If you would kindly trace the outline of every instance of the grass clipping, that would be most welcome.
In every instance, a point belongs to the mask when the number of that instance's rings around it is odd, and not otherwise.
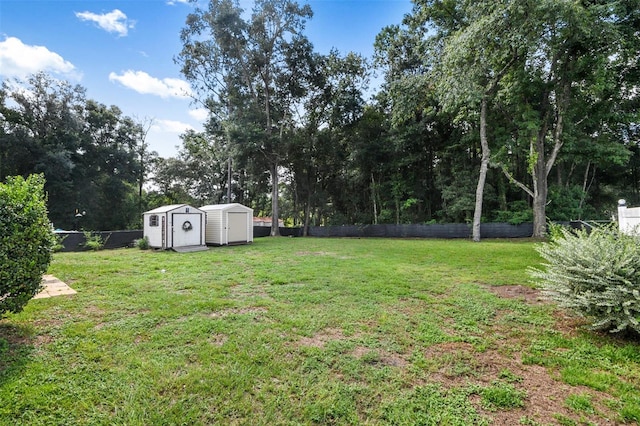
[[[569,308],[586,317],[592,319],[591,328],[599,330],[607,330],[614,333],[629,332],[640,333],[640,239],[620,232],[615,226],[600,227],[588,232],[584,230],[572,231],[562,228],[553,229],[551,242],[538,245],[536,249],[545,261],[542,269],[532,268],[530,273],[542,288],[545,295],[558,302],[560,306]]]

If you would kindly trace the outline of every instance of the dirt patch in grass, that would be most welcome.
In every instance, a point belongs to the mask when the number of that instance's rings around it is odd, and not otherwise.
[[[551,376],[555,373],[540,365],[523,365],[517,360],[509,361],[489,353],[480,357],[480,363],[485,366],[494,367],[488,369],[495,374],[496,366],[501,364],[507,368],[496,372],[500,375],[500,371],[512,373],[518,379],[515,387],[526,392],[525,407],[504,411],[488,412],[479,407],[480,412],[492,418],[495,424],[518,424],[524,418],[546,423],[553,419],[557,422],[552,424],[568,424],[560,421],[560,419],[571,419],[577,424],[599,424],[605,417],[608,424],[616,424],[615,416],[607,406],[606,401],[612,398],[608,395],[583,386],[573,386],[560,382]],[[571,395],[590,395],[595,411],[594,415],[584,412],[577,413],[569,409],[566,405],[566,399]]]
[[[45,320],[36,320],[32,322],[33,326],[38,330],[48,330],[55,329],[61,327],[66,322],[61,319],[57,318],[48,318]]]
[[[537,365],[524,365],[519,355],[509,356],[501,353],[497,350],[476,351],[471,344],[460,342],[446,342],[426,348],[424,354],[427,359],[434,359],[437,370],[429,373],[429,381],[439,383],[443,388],[448,389],[477,385],[487,387],[497,383],[510,384],[515,388],[526,393],[525,407],[506,410],[492,410],[483,406],[481,398],[477,395],[470,397],[480,414],[493,419],[493,424],[518,425],[524,419],[545,424],[564,424],[561,419],[571,419],[577,424],[599,424],[603,418],[607,418],[607,424],[616,424],[614,414],[607,406],[607,401],[611,399],[609,395],[584,386],[573,386],[560,382],[554,378],[558,373],[551,369]],[[595,413],[575,412],[567,407],[565,401],[571,395],[589,395],[594,408]]]
[[[54,337],[50,335],[46,334],[40,334],[35,337],[35,339],[33,342],[34,347],[37,348],[51,344],[54,340]]]
[[[586,318],[575,315],[569,312],[558,309],[553,312],[553,317],[555,321],[553,328],[564,335],[570,337],[575,337],[588,326],[588,321]]]
[[[0,338],[5,339],[7,343],[11,346],[24,345],[30,345],[33,341],[33,336],[31,332],[25,327],[19,326],[6,322],[0,320]]]
[[[224,309],[220,311],[213,312],[208,315],[212,318],[222,318],[227,317],[233,315],[253,315],[258,316],[267,313],[267,308],[261,307],[245,307],[243,308],[232,308]]]
[[[228,340],[228,336],[224,334],[218,333],[214,334],[213,334],[209,337],[208,341],[211,345],[219,347],[223,345]]]
[[[403,368],[408,366],[409,362],[403,355],[380,349],[372,349],[362,346],[358,346],[349,353],[352,357],[362,360],[370,364],[374,364],[384,366],[389,366]]]
[[[254,285],[252,286],[240,284],[231,286],[229,296],[234,299],[238,299],[242,300],[247,299],[256,299],[254,298],[267,299],[272,300],[273,299],[267,292],[265,286]]]
[[[307,251],[300,251],[296,253],[296,255],[301,256],[328,256],[326,255],[332,256],[336,254],[334,253],[319,251],[315,252]]]
[[[540,290],[520,285],[505,285],[501,286],[482,286],[486,289],[498,296],[504,298],[523,300],[527,303],[532,304],[538,304],[547,303],[549,300],[543,296]]]
[[[343,260],[352,259],[353,257],[344,255],[338,256],[337,253],[329,252],[318,251],[314,252],[308,251],[300,251],[296,253],[296,255],[301,256],[329,256],[337,258]]]
[[[303,337],[298,340],[297,346],[304,346],[320,348],[324,348],[327,343],[331,341],[340,340],[344,340],[346,337],[341,329],[331,328],[326,328],[320,332],[310,337]]]

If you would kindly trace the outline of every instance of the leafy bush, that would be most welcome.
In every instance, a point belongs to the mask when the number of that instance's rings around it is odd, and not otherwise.
[[[108,238],[104,239],[98,234],[93,233],[88,231],[83,232],[85,239],[84,245],[91,250],[96,251],[103,249],[106,242]]]
[[[581,186],[566,186],[550,185],[548,197],[549,203],[546,209],[547,216],[557,221],[567,221],[579,219],[597,218],[597,214],[594,208],[588,203],[589,199],[588,193],[584,192]]]
[[[147,250],[150,248],[148,236],[144,236],[143,238],[134,240],[134,246],[142,250]]]
[[[32,175],[25,179],[21,177],[8,177],[5,184],[0,183],[0,318],[9,312],[19,313],[27,303],[41,288],[42,275],[46,272],[51,258],[51,252],[54,242],[54,237],[47,214],[43,175]]]
[[[526,201],[519,200],[509,203],[509,208],[507,211],[499,210],[494,211],[494,221],[499,222],[505,222],[514,225],[518,225],[527,222],[533,222],[533,211]]]
[[[551,242],[555,242],[564,238],[564,230],[566,229],[563,225],[552,222],[547,222],[547,237]]]
[[[532,276],[539,281],[544,293],[564,307],[571,308],[580,314],[593,319],[591,326],[594,329],[608,330],[612,332],[633,331],[640,334],[640,244],[636,237],[625,235],[612,226],[593,229],[590,233],[584,230],[572,231],[564,229],[555,229],[556,234],[552,242],[539,245],[537,249],[544,260],[545,270],[531,269]]]
[[[52,251],[55,252],[59,252],[63,250],[65,248],[63,244],[64,240],[69,236],[67,235],[62,236],[54,233],[54,242],[52,246]]]

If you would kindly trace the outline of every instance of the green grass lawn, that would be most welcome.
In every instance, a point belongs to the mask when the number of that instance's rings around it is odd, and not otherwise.
[[[533,242],[501,240],[480,242],[427,240],[260,238],[251,245],[213,248],[208,251],[184,254],[126,249],[95,252],[55,254],[49,272],[70,285],[78,294],[31,301],[23,312],[0,321],[0,424],[83,425],[272,424],[333,424],[454,425],[499,424],[547,425],[634,424],[640,420],[640,346],[638,342],[586,331],[582,320],[534,298],[526,268],[540,263]],[[509,288],[516,297],[503,297],[495,291]]]

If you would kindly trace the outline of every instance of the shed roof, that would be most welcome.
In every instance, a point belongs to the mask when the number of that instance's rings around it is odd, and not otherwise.
[[[245,206],[239,203],[229,203],[227,204],[223,204],[207,205],[200,208],[202,210],[209,210],[207,211],[216,210],[225,210],[233,208],[240,207],[245,210],[249,211],[253,211],[254,210],[249,207]]]
[[[187,206],[194,209],[198,211],[200,211],[200,209],[190,206],[186,204],[173,204],[171,205],[167,205],[158,207],[154,209],[145,212],[142,214],[150,214],[165,213],[183,207]]]

